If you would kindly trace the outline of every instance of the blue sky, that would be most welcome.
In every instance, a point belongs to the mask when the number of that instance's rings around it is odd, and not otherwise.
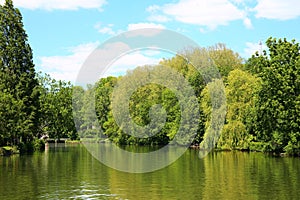
[[[141,28],[156,28],[169,29],[183,34],[197,42],[201,46],[209,46],[218,43],[224,43],[230,48],[239,53],[242,57],[246,58],[259,49],[259,41],[265,41],[269,36],[280,38],[295,39],[300,43],[300,0],[158,0],[147,1],[135,0],[129,1],[111,0],[14,0],[14,5],[21,10],[25,28],[29,37],[29,42],[33,50],[36,68],[51,75],[56,78],[74,81],[82,64],[89,54],[100,44],[112,37],[125,31]],[[137,52],[124,59],[119,60],[117,64],[125,69],[131,66],[157,62],[157,58],[141,52]]]

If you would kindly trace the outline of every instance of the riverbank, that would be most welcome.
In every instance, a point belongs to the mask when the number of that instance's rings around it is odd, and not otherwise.
[[[252,145],[247,149],[238,148],[234,149],[226,148],[214,148],[213,151],[218,152],[259,152],[273,156],[278,157],[300,157],[300,153],[294,153],[290,154],[286,152],[282,152],[268,151],[264,150],[263,145],[262,143],[252,143]],[[199,144],[193,144],[188,148],[202,151]]]
[[[265,152],[262,150],[258,148],[256,149],[227,149],[223,148],[223,149],[218,148],[214,148],[213,151],[216,152],[262,152],[262,153],[271,155],[277,157],[275,156],[282,157],[300,157],[300,154],[294,155],[296,154],[288,154],[283,152],[279,153],[271,152]],[[69,145],[76,144],[82,144],[82,142],[87,143],[110,143],[112,142],[108,139],[100,140],[91,139],[89,140],[83,140],[85,141],[79,140],[66,140],[63,142],[55,142],[53,143],[58,143],[71,144]],[[18,146],[3,146],[5,147],[0,147],[0,156],[10,156],[16,154],[20,154],[20,152],[17,147]],[[194,144],[189,147],[191,149],[199,150],[201,151],[200,147],[198,144]],[[44,148],[39,150],[43,151],[43,149],[48,147],[49,143],[50,144],[54,142],[46,142]],[[133,146],[137,147],[139,145],[124,145],[127,146]]]
[[[68,144],[79,144],[82,142],[79,140],[66,140],[65,143]]]
[[[17,146],[2,146],[4,147],[0,147],[0,156],[9,156],[21,153]],[[29,152],[38,151],[45,151],[43,150],[48,147],[46,146],[50,143],[61,143],[61,142],[49,142],[49,143],[41,140],[40,139],[38,144],[37,142],[34,147],[34,150],[33,150]],[[66,140],[62,142],[64,143],[67,144],[79,144],[82,142],[79,140]],[[25,153],[29,153],[25,151],[26,152],[22,152],[22,154]]]
[[[0,147],[0,156],[9,156],[14,154],[18,154],[20,153],[16,146],[3,146],[5,147]]]

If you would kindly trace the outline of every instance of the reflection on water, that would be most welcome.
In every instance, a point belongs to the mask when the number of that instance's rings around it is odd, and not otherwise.
[[[189,149],[181,158],[169,166],[155,172],[140,174],[131,174],[117,171],[107,167],[91,156],[89,152],[81,145],[59,145],[50,147],[46,152],[29,155],[6,157],[0,157],[0,199],[125,199],[298,199],[300,192],[300,162],[299,158],[275,158],[259,153],[223,152],[217,152],[211,153],[203,159],[198,159],[198,151]],[[147,151],[142,147],[140,151]]]
[[[184,154],[187,149],[188,148],[171,145],[167,145],[163,147],[147,147],[129,146],[121,148],[116,145],[109,143],[101,143],[96,145],[93,143],[85,143],[85,146],[92,155],[102,163],[110,167],[119,171],[127,172],[132,173],[143,173],[152,172],[164,168],[170,164],[176,161],[180,156]]]

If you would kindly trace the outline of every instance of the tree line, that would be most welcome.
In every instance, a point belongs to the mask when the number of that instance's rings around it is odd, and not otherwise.
[[[18,9],[14,8],[11,0],[6,0],[5,4],[0,7],[0,116],[0,146],[17,145],[21,150],[26,151],[40,146],[40,137],[46,134],[57,139],[67,137],[72,139],[87,138],[103,140],[107,138],[118,145],[164,145],[172,142],[179,145],[190,144],[206,148],[250,150],[300,155],[300,45],[294,40],[270,38],[265,42],[269,50],[255,53],[251,58],[244,60],[236,53],[222,44],[218,44],[212,47],[189,49],[169,59],[163,59],[158,66],[141,66],[127,72],[126,76],[101,78],[98,82],[85,88],[60,80],[55,80],[48,75],[36,73],[32,59],[32,51],[27,41],[27,36],[23,28],[22,17]],[[145,84],[134,91],[127,102],[130,116],[120,123],[116,122],[114,110],[113,99],[121,99],[132,86],[129,80],[143,80],[151,73],[162,72],[166,68],[160,66],[166,66],[180,74],[193,89],[194,96],[183,100],[198,102],[197,108],[191,103],[186,106],[184,112],[177,95],[173,90],[160,84],[153,83]],[[158,104],[162,107],[154,112],[158,119],[153,129],[149,128],[150,137],[135,137],[139,132],[139,127],[151,126],[151,109]],[[211,76],[206,69],[207,54],[210,61],[218,70],[221,76]],[[115,95],[114,91],[120,81],[127,83],[120,92]],[[192,138],[184,134],[176,138],[176,133],[185,133],[189,131],[195,133]],[[189,126],[185,119],[191,120],[197,124],[197,128]],[[129,127],[131,135],[124,133],[123,127]],[[222,116],[222,112],[226,114],[223,119],[215,116]],[[166,83],[173,77],[165,77]],[[184,118],[186,110],[190,116]],[[193,64],[203,69],[199,71]],[[138,126],[129,126],[133,122]],[[166,120],[160,120],[163,115]],[[180,89],[180,84],[175,87]],[[217,130],[222,130],[219,135]]]
[[[35,149],[43,148],[43,140],[38,139],[45,135],[55,138],[69,137],[75,140],[78,136],[74,124],[72,113],[72,85],[69,83],[52,79],[49,75],[43,75],[35,71],[35,67],[32,58],[32,50],[29,44],[27,35],[23,27],[22,16],[19,10],[14,8],[12,0],[6,0],[4,5],[0,5],[0,146],[15,146],[22,152],[32,151]]]
[[[161,66],[167,66],[179,72],[192,86],[198,101],[200,117],[197,122],[198,126],[197,132],[192,141],[187,141],[191,138],[182,136],[180,140],[175,140],[178,145],[189,143],[205,148],[209,147],[226,150],[249,150],[300,155],[300,45],[294,40],[278,39],[270,37],[266,42],[268,49],[260,53],[256,52],[253,56],[245,61],[236,53],[229,49],[223,44],[218,44],[212,47],[191,49],[169,59],[165,59],[156,66],[142,66],[128,72],[126,76],[101,78],[90,90],[94,91],[95,99],[95,108],[102,132],[101,138],[104,135],[114,142],[121,145],[133,144],[138,145],[165,145],[172,141],[180,128],[183,113],[181,113],[179,101],[174,92],[164,86],[152,83],[139,87],[131,96],[129,102],[130,120],[139,125],[146,126],[151,122],[149,111],[153,105],[160,104],[166,112],[166,120],[162,129],[154,136],[146,138],[132,136],[135,134],[127,134],[121,129],[128,126],[126,119],[121,125],[116,122],[111,103],[113,95],[122,96],[131,88],[130,83],[117,94],[112,93],[119,81],[126,80],[137,80],[145,78],[148,72],[162,71]],[[215,77],[208,82],[204,80],[206,78],[191,64],[206,59],[202,56],[208,54],[219,71],[222,77]],[[226,104],[222,105],[212,99],[222,98],[221,89],[223,83],[225,87],[225,92]],[[225,121],[214,118],[212,111],[214,107],[216,114],[226,111]],[[221,134],[216,134],[217,129],[224,124]],[[133,133],[138,130],[133,128],[128,132]],[[220,120],[213,124],[213,120]]]

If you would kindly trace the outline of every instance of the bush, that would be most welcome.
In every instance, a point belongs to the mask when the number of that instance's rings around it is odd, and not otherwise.
[[[26,153],[32,153],[34,151],[33,144],[32,142],[27,143],[21,142],[18,144],[18,148],[21,154]]]
[[[261,152],[266,151],[266,143],[262,142],[251,142],[249,147],[250,151],[259,151]]]
[[[41,139],[36,139],[33,141],[33,145],[34,151],[41,151],[45,150],[45,141]]]
[[[35,151],[43,151],[45,148],[45,144],[44,140],[36,139],[35,140],[30,142],[26,143],[23,142],[19,143],[18,148],[21,154],[22,153],[31,153]]]

